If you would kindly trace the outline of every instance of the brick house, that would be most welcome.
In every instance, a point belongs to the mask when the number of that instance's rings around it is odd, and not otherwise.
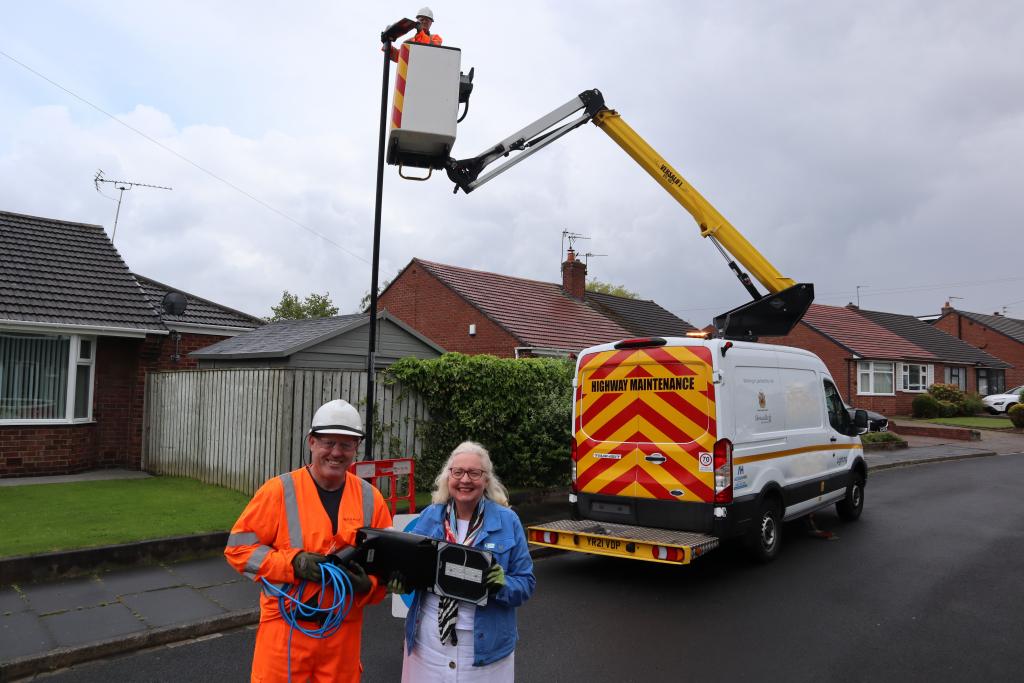
[[[562,267],[562,284],[549,283],[436,263],[415,258],[403,269],[380,295],[379,305],[443,348],[467,354],[489,354],[501,357],[524,357],[537,356],[570,357],[587,346],[636,336],[682,336],[696,328],[653,302],[585,291],[586,267],[570,249]]]
[[[858,408],[870,409],[889,415],[910,415],[912,401],[933,383],[947,381],[961,386],[967,391],[976,391],[974,370],[981,368],[1004,368],[1006,364],[985,352],[942,332],[911,316],[862,310],[853,305],[842,307],[813,304],[801,322],[785,337],[763,338],[764,342],[793,346],[812,351],[822,358],[848,403]]]
[[[141,459],[141,439],[145,377],[150,370],[195,367],[186,352],[260,325],[262,320],[186,294],[187,308],[179,315],[165,314],[160,304],[169,287],[130,272],[101,226],[0,212],[0,477],[12,477],[65,474],[110,467],[139,468]]]
[[[956,310],[947,303],[941,310],[941,316],[932,323],[935,327],[1000,359],[1008,365],[1005,369],[993,368],[978,368],[975,380],[978,390],[982,395],[1002,392],[1014,387],[1024,384],[1024,320],[1011,318],[997,313],[990,315]]]

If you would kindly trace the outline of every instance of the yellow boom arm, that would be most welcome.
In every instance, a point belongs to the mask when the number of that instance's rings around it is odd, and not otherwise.
[[[713,237],[760,282],[773,294],[798,284],[793,280],[784,276],[690,184],[613,110],[603,108],[592,119],[593,123],[610,137],[695,218],[703,237]]]
[[[445,169],[457,188],[468,193],[569,132],[590,121],[610,137],[693,216],[700,228],[701,236],[710,238],[726,257],[732,270],[755,300],[717,316],[713,322],[720,336],[751,339],[760,336],[785,336],[801,318],[813,300],[813,284],[799,283],[784,276],[693,187],[613,110],[607,108],[599,90],[589,90],[475,157],[459,160],[449,159]],[[770,293],[762,296],[730,255],[752,274]],[[486,166],[509,156],[514,152],[519,153],[488,173],[483,173]],[[575,115],[579,117],[564,124],[565,119]]]

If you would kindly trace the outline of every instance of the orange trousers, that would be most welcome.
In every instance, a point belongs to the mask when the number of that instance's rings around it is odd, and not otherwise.
[[[314,639],[297,630],[289,634],[292,629],[280,617],[259,623],[256,639],[251,677],[253,683],[274,682],[287,682],[289,678],[289,638],[290,634],[290,661],[291,680],[295,683],[310,681],[317,683],[359,683],[361,676],[360,645],[362,620],[351,622],[346,620],[338,631],[327,639]]]

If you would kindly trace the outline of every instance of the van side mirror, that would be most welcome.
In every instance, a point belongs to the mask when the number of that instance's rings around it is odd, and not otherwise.
[[[862,409],[856,409],[854,415],[853,425],[859,434],[860,433],[868,429],[868,418],[867,411]]]

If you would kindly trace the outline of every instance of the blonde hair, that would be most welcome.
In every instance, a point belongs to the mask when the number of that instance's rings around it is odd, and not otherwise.
[[[509,503],[507,490],[493,470],[493,465],[489,453],[481,444],[471,441],[464,441],[455,448],[440,471],[434,482],[434,489],[432,493],[432,503],[446,504],[451,496],[448,489],[449,475],[449,470],[455,457],[460,454],[467,453],[478,455],[480,459],[485,479],[484,496],[505,507],[509,507]]]

